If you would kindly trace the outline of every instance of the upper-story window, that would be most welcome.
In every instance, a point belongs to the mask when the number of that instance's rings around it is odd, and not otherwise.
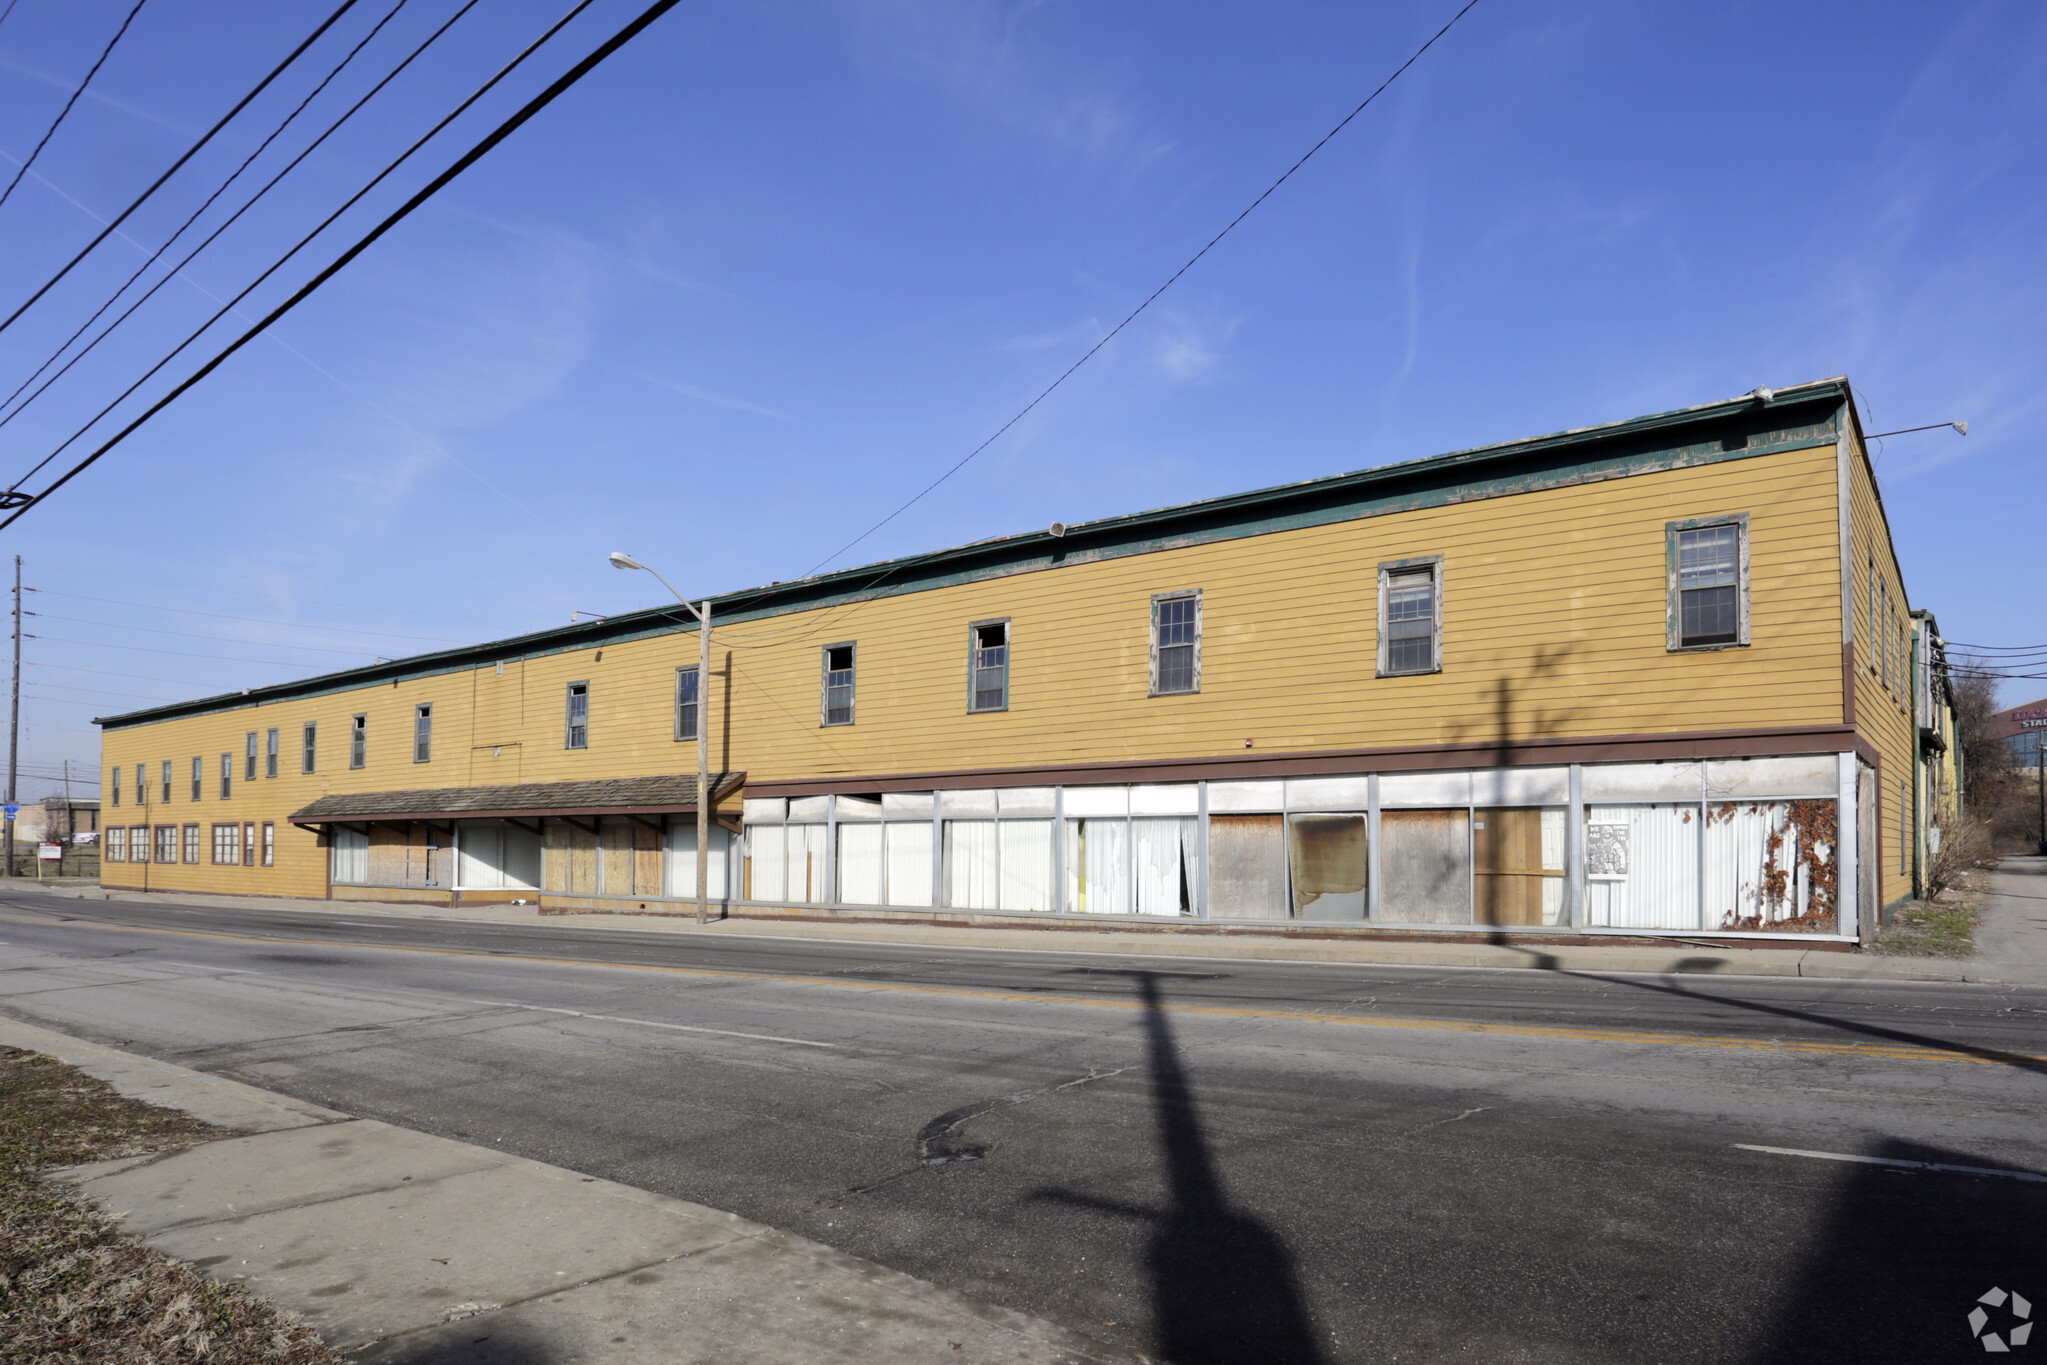
[[[855,711],[856,646],[853,642],[825,646],[823,650],[822,724],[826,726],[854,724]]]
[[[111,805],[117,807],[121,805],[123,775],[121,767],[117,765],[111,769],[111,780],[109,789],[111,793]]]
[[[415,707],[415,725],[413,762],[424,763],[431,761],[432,733],[432,704],[420,704]]]
[[[173,775],[173,765],[171,761],[167,760],[161,762],[161,798],[163,803],[169,803],[172,799]]]
[[[589,684],[585,682],[569,683],[567,691],[565,748],[575,750],[588,749],[589,699]]]
[[[277,778],[279,772],[280,730],[273,727],[266,730],[265,747],[265,778]]]
[[[146,763],[137,763],[135,769],[135,805],[140,806],[145,805],[147,800],[147,784]]]
[[[315,722],[305,722],[302,729],[302,773],[312,773],[316,771],[317,726]]]
[[[232,753],[221,753],[220,758],[220,784],[219,795],[221,799],[228,799],[231,793],[234,765],[234,757]]]
[[[255,781],[257,777],[259,754],[259,732],[251,731],[245,734],[245,763],[243,776],[245,781]]]
[[[1199,589],[1153,596],[1151,610],[1150,692],[1154,695],[1199,692],[1201,676],[1201,657],[1202,597]]]
[[[1442,566],[1440,556],[1388,562],[1379,566],[1380,618],[1378,672],[1381,677],[1439,672],[1441,668]]]
[[[974,623],[970,628],[970,711],[1006,711],[1008,702],[1009,623],[1005,620]]]
[[[359,769],[364,767],[366,762],[366,747],[367,719],[366,714],[358,713],[351,718],[349,765],[351,769]]]
[[[1669,601],[1667,609],[1667,647],[1673,650],[1746,645],[1749,641],[1747,525],[1746,514],[1669,523],[1666,529]]]
[[[677,667],[676,673],[674,738],[678,741],[698,739],[700,718],[700,678],[698,666]]]
[[[191,799],[196,802],[201,800],[203,795],[204,765],[203,756],[195,755],[191,763],[190,781]]]

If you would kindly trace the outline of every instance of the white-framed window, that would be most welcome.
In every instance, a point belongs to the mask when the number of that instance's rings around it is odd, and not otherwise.
[[[162,802],[166,804],[170,803],[172,799],[173,773],[173,766],[171,761],[165,759],[161,764],[161,794]]]
[[[358,713],[351,717],[349,763],[350,769],[360,769],[366,765],[366,747],[367,719],[366,714]]]
[[[825,646],[822,651],[822,679],[821,722],[823,726],[852,725],[855,720],[855,704],[857,652],[855,642],[843,642]]]
[[[413,762],[424,763],[431,761],[432,735],[432,704],[418,704],[415,708],[414,743]]]
[[[103,848],[103,860],[111,862],[122,862],[127,860],[127,831],[125,827],[111,826],[105,831],[105,842]]]
[[[195,755],[192,760],[190,777],[191,799],[195,802],[203,800],[204,761],[203,756]]]
[[[143,824],[129,828],[129,861],[140,862],[150,862],[150,828]]]
[[[585,682],[568,683],[566,701],[565,748],[572,750],[588,749],[589,710],[589,684]]]
[[[1442,556],[1426,556],[1386,562],[1379,565],[1379,620],[1377,670],[1380,677],[1435,673],[1441,670],[1442,578]]]
[[[674,737],[677,742],[698,739],[698,728],[701,722],[701,696],[699,668],[695,664],[676,668]]]
[[[1743,513],[1667,523],[1666,536],[1669,602],[1667,647],[1672,650],[1743,646],[1749,642],[1747,514]]]
[[[274,866],[275,858],[275,822],[264,822],[261,827],[261,865],[267,867]]]
[[[1151,601],[1149,693],[1153,696],[1200,692],[1201,680],[1202,592],[1198,588],[1154,595]]]
[[[266,730],[265,751],[265,778],[270,779],[276,778],[279,772],[280,732],[278,728],[273,727]]]
[[[310,774],[316,771],[317,729],[317,722],[304,722],[302,729],[302,773]]]
[[[219,795],[221,800],[229,799],[231,795],[234,767],[234,757],[232,753],[221,753],[220,758],[220,780]]]
[[[241,860],[243,866],[254,866],[256,862],[257,847],[256,842],[256,825],[252,822],[245,822],[242,827],[241,846]]]
[[[242,828],[240,823],[215,823],[213,827],[213,862],[218,865],[239,865],[241,861],[240,837]]]
[[[244,780],[252,782],[257,779],[259,752],[259,732],[251,731],[245,734],[245,753]]]
[[[1005,711],[1008,706],[1010,623],[1007,619],[976,622],[970,625],[969,690],[969,710],[975,712]]]
[[[109,788],[111,795],[111,805],[117,807],[121,805],[123,773],[121,766],[117,765],[111,769],[111,778]]]
[[[155,840],[156,844],[155,861],[159,863],[174,863],[178,862],[180,830],[177,825],[162,825],[155,828]]]
[[[183,862],[195,865],[201,861],[201,834],[200,825],[196,823],[189,823],[183,826]]]

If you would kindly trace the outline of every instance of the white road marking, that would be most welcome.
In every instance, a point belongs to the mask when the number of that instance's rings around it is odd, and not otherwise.
[[[463,1003],[558,1014],[597,1021],[614,1022],[665,1029],[837,1050],[843,1045],[825,1042],[664,1022],[591,1013],[556,1007],[545,1007],[515,1002],[502,1002],[482,1000],[467,1000]]]
[[[2003,1169],[1917,1161],[1748,1144],[1732,1144],[1738,1149],[1771,1154],[1900,1168],[2004,1177],[2047,1184],[2047,1175]]]

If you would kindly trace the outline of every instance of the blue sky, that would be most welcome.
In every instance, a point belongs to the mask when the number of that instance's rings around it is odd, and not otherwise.
[[[683,4],[143,431],[10,530],[35,594],[23,759],[97,766],[92,717],[655,603],[659,585],[603,563],[623,547],[696,595],[801,575],[980,442],[1150,291],[1450,16],[1455,4],[755,3]],[[1878,465],[1913,596],[1959,641],[2047,643],[2047,605],[2023,587],[2039,569],[2047,313],[2047,10],[2028,3],[1715,5],[1483,0],[1451,35],[1068,385],[947,485],[865,542],[842,564],[1335,472],[1848,373],[1874,431],[1966,418],[1971,432],[1889,440]],[[0,301],[12,308],[324,16],[328,0],[152,0],[0,214]],[[125,384],[567,5],[485,0],[105,344],[0,432],[10,481]],[[0,154],[24,158],[133,0],[21,0],[0,28]],[[319,48],[127,226],[151,249],[394,1],[363,0]],[[143,256],[117,239],[0,339],[0,392],[13,389]],[[410,0],[252,171],[259,185],[458,3]],[[639,7],[599,0],[511,91],[524,97]],[[440,143],[347,221],[367,226],[454,154]],[[267,307],[311,271],[295,264],[250,299]],[[472,137],[517,101],[481,104]]]

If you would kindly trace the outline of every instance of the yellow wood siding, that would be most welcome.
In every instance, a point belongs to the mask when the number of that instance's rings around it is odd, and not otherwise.
[[[1910,793],[1914,782],[1915,721],[1911,714],[1909,603],[1868,458],[1858,447],[1852,466],[1850,500],[1854,545],[1856,636],[1854,656],[1857,735],[1880,754],[1882,761],[1877,787],[1877,846],[1861,854],[1878,859],[1880,903],[1887,906],[1913,895]],[[1889,612],[1880,597],[1872,616],[1870,581],[1872,559],[1879,582],[1888,590]],[[1885,650],[1888,645],[1893,662],[1886,679]]]
[[[1338,748],[1839,724],[1842,720],[1835,448],[1831,445],[1068,566],[725,626],[715,633],[710,699],[712,766],[767,780],[1199,756]],[[672,740],[674,667],[697,662],[696,635],[682,633],[337,694],[108,731],[104,759],[130,788],[108,824],[132,821],[133,763],[208,755],[209,797],[196,809],[177,790],[170,815],[278,821],[278,868],[149,867],[150,886],[322,895],[325,857],[312,835],[282,824],[284,815],[327,793],[632,776],[693,770],[695,745]],[[1666,651],[1666,522],[1726,513],[1749,515],[1751,646],[1707,652]],[[1376,678],[1379,563],[1431,554],[1443,561],[1443,669],[1438,675]],[[1155,592],[1201,589],[1204,627],[1200,694],[1148,696],[1149,605]],[[1012,623],[1009,710],[968,713],[968,622],[1006,616]],[[282,730],[280,777],[237,784],[229,801],[211,799],[217,755],[274,724]],[[819,726],[821,647],[858,641],[857,724]],[[567,685],[589,683],[589,748],[564,748]],[[411,762],[413,707],[434,705],[432,761]],[[595,878],[568,844],[549,845],[549,877]],[[298,773],[298,730],[309,719],[321,726],[318,772]],[[348,717],[369,716],[366,766],[347,768]],[[108,864],[109,884],[141,885],[140,866]]]

